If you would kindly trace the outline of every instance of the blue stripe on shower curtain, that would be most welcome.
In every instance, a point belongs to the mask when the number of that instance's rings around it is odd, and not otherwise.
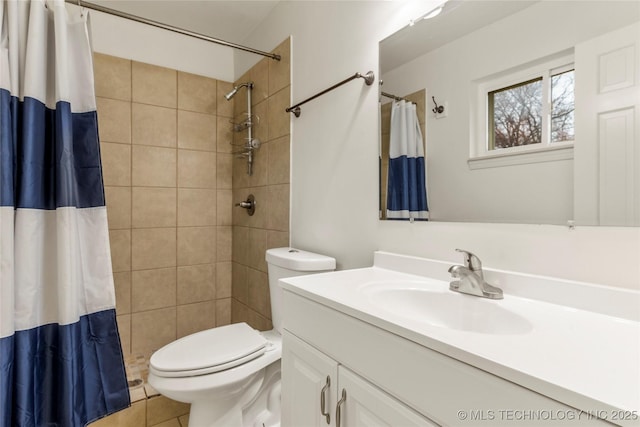
[[[69,102],[58,102],[55,109],[49,109],[41,102],[32,98],[25,98],[24,102],[18,102],[16,98],[6,101],[10,95],[8,91],[0,89],[3,108],[12,106],[19,131],[15,144],[6,144],[7,155],[3,152],[2,177],[0,206],[14,206],[18,208],[45,209],[49,210],[61,207],[74,206],[80,208],[105,206],[97,130],[97,115],[95,111],[79,113],[71,113]],[[0,124],[0,132],[8,137],[12,134],[11,123],[3,120]],[[11,161],[13,149],[18,160]],[[15,180],[16,189],[13,188],[13,176]],[[26,145],[23,141],[30,141]]]
[[[392,105],[390,133],[390,156],[388,170],[387,203],[387,219],[398,220],[428,220],[429,216],[426,189],[426,172],[423,140],[417,117],[415,104],[399,101]]]
[[[62,0],[3,0],[0,10],[2,28],[0,46],[0,427],[78,427],[131,405],[115,311],[115,297],[101,165],[91,57],[86,15],[67,13]]]

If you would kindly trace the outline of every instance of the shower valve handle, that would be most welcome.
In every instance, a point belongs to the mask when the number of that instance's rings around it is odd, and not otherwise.
[[[247,198],[247,200],[235,204],[236,207],[240,207],[246,209],[249,216],[251,216],[254,214],[256,205],[255,198],[251,193]]]

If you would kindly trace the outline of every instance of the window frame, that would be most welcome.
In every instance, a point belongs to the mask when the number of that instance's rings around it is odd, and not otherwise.
[[[475,93],[470,102],[475,108],[475,120],[472,124],[469,165],[471,169],[502,166],[559,160],[572,159],[575,139],[571,141],[565,141],[551,142],[551,87],[550,80],[552,76],[575,69],[573,52],[565,53],[551,59],[547,58],[525,66],[516,68],[475,81]],[[542,134],[540,143],[489,150],[490,137],[489,130],[490,119],[489,114],[489,93],[519,85],[542,78]]]

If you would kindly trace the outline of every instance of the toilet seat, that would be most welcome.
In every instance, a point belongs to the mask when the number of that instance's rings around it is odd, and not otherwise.
[[[184,337],[167,345],[154,353],[151,358],[149,368],[156,376],[171,378],[196,376],[209,374],[229,369],[246,363],[263,355],[267,350],[269,342],[257,331],[245,323],[237,323],[207,330]]]

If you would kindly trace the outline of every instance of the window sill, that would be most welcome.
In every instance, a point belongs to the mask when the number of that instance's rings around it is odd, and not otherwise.
[[[555,147],[523,152],[515,152],[495,154],[471,158],[467,161],[470,170],[501,167],[507,166],[547,162],[573,159],[573,145],[566,145],[559,147]]]

